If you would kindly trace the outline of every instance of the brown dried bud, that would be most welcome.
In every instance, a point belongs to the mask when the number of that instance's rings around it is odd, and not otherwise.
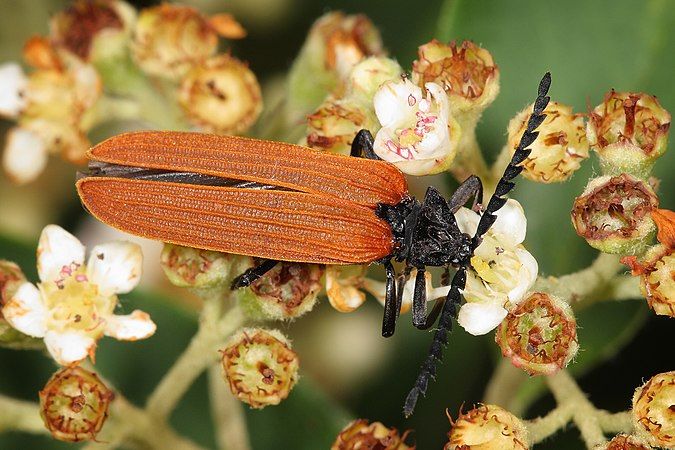
[[[641,258],[639,262],[635,256],[622,257],[621,262],[629,266],[632,270],[632,275],[640,277],[640,288],[650,307],[656,314],[675,317],[675,257],[673,248],[662,244],[651,247]]]
[[[284,335],[276,330],[270,330],[246,328],[242,329],[231,337],[222,353],[222,365],[224,374],[232,392],[239,400],[248,404],[253,408],[259,409],[269,405],[276,405],[286,398],[297,381],[298,376],[299,362],[297,355],[292,351],[290,343]]]
[[[255,281],[241,298],[242,303],[246,306],[250,315],[267,319],[285,320],[298,317],[310,311],[316,303],[318,295],[322,287],[321,281],[324,271],[324,266],[315,264],[281,262],[259,279]]]
[[[655,160],[666,151],[671,116],[659,103],[655,96],[640,93],[617,92],[613,90],[606,94],[603,102],[590,113],[590,119],[587,125],[587,134],[590,144],[599,154],[604,173],[613,175],[624,172],[630,173],[643,178],[647,177]]]
[[[649,450],[653,447],[650,446],[641,439],[635,436],[622,434],[619,434],[613,438],[610,442],[599,446],[596,446],[594,450]]]
[[[371,424],[365,419],[358,419],[349,423],[340,433],[331,447],[331,450],[363,450],[367,449],[380,450],[414,450],[416,446],[410,446],[404,442],[411,431],[406,431],[401,436],[395,428],[388,428],[378,421]]]
[[[210,287],[224,283],[231,279],[230,268],[236,256],[218,252],[180,246],[172,244],[164,244],[160,259],[161,266],[170,282],[176,286],[201,288]]]
[[[25,276],[19,266],[13,262],[5,260],[0,260],[0,318],[2,318],[1,310],[3,305],[12,297],[21,284],[27,281],[26,280]]]
[[[622,254],[639,254],[652,239],[656,229],[650,213],[658,207],[658,198],[647,183],[631,175],[623,174],[616,176],[604,176],[591,180],[580,197],[576,198],[571,215],[573,224],[578,235],[586,239],[591,246],[605,253]]]
[[[365,275],[368,269],[366,265],[327,265],[325,274],[326,294],[331,305],[339,312],[352,312],[363,304],[366,299],[366,294],[360,289],[363,285]]]
[[[223,54],[211,58],[192,68],[182,81],[179,96],[179,101],[190,121],[207,131],[222,134],[235,134],[246,130],[256,121],[262,110],[263,103],[260,86],[255,75],[245,63],[227,54]]]
[[[495,99],[499,91],[499,70],[489,51],[478,46],[470,41],[464,41],[458,46],[454,41],[449,44],[444,44],[434,39],[430,42],[419,47],[418,52],[418,59],[413,62],[412,76],[414,82],[423,88],[427,82],[434,82],[443,86],[450,98],[450,103],[453,113],[464,112],[470,110],[481,112]]]
[[[107,417],[108,406],[114,397],[113,392],[101,381],[95,373],[89,372],[78,366],[70,366],[59,371],[54,374],[39,394],[42,419],[53,437],[61,441],[76,442],[86,440],[93,440],[102,427]]]
[[[23,57],[28,64],[37,69],[42,69],[46,70],[51,69],[62,71],[63,66],[53,46],[47,38],[40,36],[33,36],[26,41],[23,48]]]
[[[632,401],[632,416],[637,435],[653,446],[668,448],[675,448],[675,371],[655,375],[646,383],[635,391]]]
[[[578,349],[578,343],[576,329],[576,322],[571,308],[567,303],[547,293],[537,292],[531,294],[508,313],[507,317],[501,322],[495,335],[495,340],[500,347],[503,356],[510,359],[514,366],[521,368],[531,375],[550,375],[564,368],[576,354]]]
[[[532,150],[528,158],[523,162],[524,170],[522,175],[531,180],[544,183],[560,182],[568,179],[580,166],[581,162],[589,156],[589,146],[586,136],[584,121],[580,114],[574,114],[571,107],[555,102],[550,102],[544,111],[546,117],[544,121],[538,128],[539,136],[529,148]],[[532,105],[529,105],[514,117],[508,125],[508,148],[513,156],[531,115]]]
[[[451,420],[452,428],[448,434],[449,442],[444,446],[444,450],[528,450],[527,430],[519,418],[499,406],[482,404],[465,413],[461,413],[456,421]]]

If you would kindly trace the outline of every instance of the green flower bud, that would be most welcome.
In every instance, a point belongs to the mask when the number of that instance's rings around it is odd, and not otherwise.
[[[656,447],[675,448],[675,371],[655,375],[646,383],[637,389],[632,400],[632,418],[637,435],[651,445]]]
[[[161,266],[170,282],[175,285],[181,287],[206,288],[225,284],[233,278],[231,273],[232,265],[238,263],[238,256],[212,251],[197,249],[170,244],[164,244],[160,259]]]
[[[297,355],[291,349],[290,343],[284,335],[276,330],[270,330],[245,328],[240,330],[231,337],[222,353],[222,365],[225,377],[234,396],[253,408],[260,409],[270,405],[276,405],[286,398],[297,381],[298,376],[299,362]]]
[[[599,155],[603,172],[613,176],[624,172],[647,179],[655,161],[666,151],[668,135],[671,119],[669,112],[662,108],[656,97],[641,93],[617,92],[613,90],[606,94],[603,102],[592,111],[587,126],[587,134],[590,144]]]
[[[398,79],[402,75],[403,71],[400,65],[393,59],[382,56],[366,58],[354,66],[346,82],[346,92],[345,97],[370,106],[372,104],[375,93],[386,81]]]
[[[396,428],[388,428],[380,422],[369,423],[366,419],[358,419],[349,423],[340,433],[331,447],[331,450],[352,450],[363,449],[392,450],[411,450],[415,448],[414,446],[409,446],[404,442],[410,431],[406,431],[400,436]]]
[[[537,292],[531,294],[508,313],[507,317],[500,324],[495,335],[495,340],[500,347],[503,356],[510,359],[514,366],[521,368],[531,375],[550,375],[564,368],[577,353],[578,347],[576,328],[576,321],[569,305],[563,301],[546,293]]]
[[[70,442],[77,442],[85,440],[94,440],[106,420],[109,405],[114,398],[114,394],[98,377],[95,373],[89,372],[78,366],[69,366],[55,373],[39,393],[41,414],[45,425],[55,439]]]
[[[451,430],[448,434],[449,442],[444,446],[444,450],[525,450],[529,448],[527,438],[527,430],[519,418],[499,406],[482,404],[466,413],[460,413],[459,417],[453,422]]]
[[[591,180],[580,197],[576,198],[571,215],[573,224],[578,235],[586,239],[591,246],[605,253],[631,255],[640,253],[653,239],[656,228],[650,213],[658,207],[658,198],[647,183],[629,174],[623,174],[616,176],[604,176]]]
[[[569,179],[574,172],[580,168],[581,162],[589,156],[589,145],[587,139],[582,115],[572,113],[572,107],[551,101],[544,111],[546,117],[544,121],[537,129],[539,136],[529,147],[532,151],[527,159],[522,164],[524,168],[523,176],[533,181],[545,183],[561,182]],[[525,129],[532,112],[532,105],[529,105],[514,117],[508,125],[508,148],[513,156]]]
[[[228,54],[222,54],[208,59],[197,65],[190,70],[182,81],[179,94],[179,100],[189,120],[196,125],[207,131],[220,134],[235,134],[245,131],[256,121],[262,110],[263,105],[260,86],[255,75],[246,64]]]
[[[310,311],[316,303],[318,295],[322,288],[321,278],[324,272],[324,265],[281,262],[250,286],[241,298],[241,302],[250,316],[263,319],[284,320],[298,317]]]

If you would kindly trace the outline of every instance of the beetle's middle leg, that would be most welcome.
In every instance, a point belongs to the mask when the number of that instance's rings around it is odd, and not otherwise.
[[[277,265],[280,261],[269,259],[265,259],[258,265],[248,269],[234,279],[231,284],[231,288],[232,290],[249,286]]]
[[[372,135],[368,129],[361,129],[356,135],[352,142],[350,156],[357,157],[362,157],[367,159],[382,160],[374,151],[373,148],[374,140]]]

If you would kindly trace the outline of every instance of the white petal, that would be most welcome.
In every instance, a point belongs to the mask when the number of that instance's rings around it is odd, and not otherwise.
[[[28,81],[20,65],[15,63],[7,63],[0,66],[0,116],[4,116],[10,118],[16,118],[25,106],[25,100],[21,93],[25,88]]]
[[[505,205],[496,213],[497,218],[491,229],[493,233],[500,236],[499,240],[513,247],[523,242],[526,234],[527,222],[525,214],[523,209],[519,202],[513,199],[508,199]]]
[[[90,281],[98,285],[101,292],[110,294],[119,293],[128,293],[138,285],[141,276],[143,259],[140,245],[124,241],[116,241],[93,247],[88,263],[87,272]]]
[[[129,315],[111,315],[106,318],[106,325],[105,334],[120,340],[133,341],[147,338],[153,335],[156,330],[156,324],[152,321],[147,313],[139,310],[135,310]]]
[[[6,303],[2,309],[2,315],[11,326],[24,334],[35,337],[43,337],[46,332],[46,324],[47,312],[42,300],[39,290],[33,284],[26,282],[19,287],[14,295]]]
[[[440,120],[444,123],[448,123],[449,112],[450,108],[449,107],[448,97],[442,86],[436,83],[431,82],[425,84],[425,87],[432,97],[434,102],[438,104],[438,112]]]
[[[47,225],[43,230],[39,242],[37,252],[37,263],[38,273],[41,281],[46,282],[57,280],[63,277],[62,273],[62,269],[73,264],[82,265],[84,261],[85,248],[77,238],[59,226],[55,225]]]
[[[94,349],[96,345],[96,341],[92,338],[82,333],[72,332],[59,333],[52,331],[48,331],[44,337],[44,341],[48,351],[59,365],[68,365],[85,359]]]
[[[469,333],[476,336],[486,334],[498,326],[507,314],[507,310],[499,305],[490,303],[466,303],[460,309],[458,316],[458,323]]]
[[[522,300],[525,294],[532,286],[536,280],[538,273],[538,264],[536,260],[528,251],[523,248],[516,248],[515,251],[517,257],[522,265],[518,274],[518,284],[508,293],[509,303],[516,304]]]
[[[47,163],[47,148],[44,142],[37,133],[21,127],[15,127],[8,132],[6,139],[6,143],[3,156],[3,166],[9,177],[15,182],[21,184],[33,181],[44,169]]]
[[[457,222],[458,226],[463,233],[466,233],[473,237],[477,229],[480,218],[479,214],[474,211],[470,209],[465,207],[461,207],[455,214],[455,218]]]
[[[403,123],[415,121],[415,106],[422,98],[422,90],[407,79],[405,80],[393,80],[385,82],[377,91],[373,98],[373,103],[376,114],[379,121],[383,127],[391,127],[395,128]]]

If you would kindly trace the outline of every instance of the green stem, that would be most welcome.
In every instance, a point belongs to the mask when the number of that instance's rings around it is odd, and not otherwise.
[[[9,430],[43,434],[48,433],[40,417],[39,405],[37,403],[15,399],[3,396],[0,396],[0,411],[3,411],[0,415],[0,433]]]
[[[208,372],[210,397],[213,423],[216,431],[216,441],[220,450],[251,450],[245,416],[242,403],[233,396],[229,390],[223,378],[222,371],[219,365],[215,364],[210,367]]]
[[[551,436],[564,427],[570,420],[573,414],[573,408],[571,404],[567,404],[558,406],[549,412],[546,416],[531,420],[525,422],[528,430],[528,440],[530,445],[532,445],[540,442]]]
[[[524,412],[514,404],[517,398],[516,394],[523,383],[527,381],[528,377],[524,371],[513,366],[509,359],[501,358],[489,381],[484,394],[484,399],[485,403],[499,405],[518,415]]]

